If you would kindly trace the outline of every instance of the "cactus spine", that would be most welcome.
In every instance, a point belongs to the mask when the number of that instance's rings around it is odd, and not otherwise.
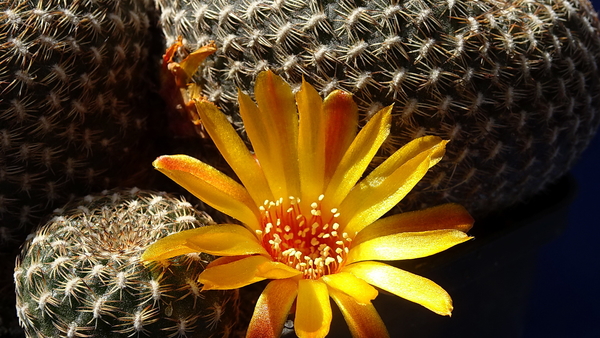
[[[203,83],[205,95],[225,108],[239,128],[243,129],[235,108],[236,86],[251,92],[253,77],[262,69],[271,68],[294,84],[303,76],[325,94],[338,87],[353,92],[365,119],[381,107],[394,103],[392,135],[384,146],[381,160],[411,139],[427,133],[451,139],[446,157],[400,205],[406,210],[449,201],[461,203],[478,216],[532,196],[569,169],[593,136],[600,122],[600,75],[598,65],[600,54],[600,23],[588,0],[481,1],[395,0],[370,1],[366,0],[272,0],[211,0],[203,2],[192,0],[158,1],[162,27],[169,45],[180,34],[191,51],[213,39],[220,49],[203,70],[198,81]]]
[[[112,337],[119,336],[154,337],[225,337],[230,334],[237,316],[237,291],[214,291],[202,292],[196,278],[212,257],[204,254],[180,256],[162,264],[142,265],[138,259],[147,246],[156,240],[172,233],[212,223],[212,219],[205,213],[195,210],[189,203],[173,197],[134,189],[130,191],[110,191],[98,196],[89,196],[79,205],[66,210],[38,230],[25,245],[14,275],[17,293],[17,314],[28,337]]]

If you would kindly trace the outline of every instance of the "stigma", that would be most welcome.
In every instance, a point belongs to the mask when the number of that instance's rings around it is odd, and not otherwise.
[[[340,225],[337,221],[340,215],[337,208],[322,210],[322,201],[325,195],[320,195],[317,200],[310,203],[304,203],[298,198],[291,196],[286,199],[282,198],[275,201],[266,201],[259,207],[261,214],[261,229],[256,232],[264,247],[274,260],[285,264],[301,272],[305,279],[318,279],[324,275],[336,273],[342,266],[348,252],[351,239],[346,232],[340,232]]]

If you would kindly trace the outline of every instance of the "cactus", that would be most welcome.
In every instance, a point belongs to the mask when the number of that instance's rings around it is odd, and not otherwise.
[[[149,162],[140,160],[148,143],[147,130],[148,110],[143,107],[149,89],[143,75],[147,71],[151,39],[149,11],[154,11],[147,0],[107,1],[0,0],[0,128],[0,253],[6,253],[17,247],[40,219],[73,197],[121,185],[140,184],[134,179],[141,175]]]
[[[157,337],[227,337],[232,330],[237,318],[237,291],[213,291],[201,292],[196,278],[205,264],[212,260],[212,256],[202,254],[179,256],[164,263],[147,266],[140,263],[139,258],[147,246],[156,240],[172,233],[212,223],[212,219],[206,213],[195,210],[188,202],[167,195],[134,189],[130,191],[109,191],[97,196],[87,196],[79,206],[67,209],[38,230],[26,243],[14,273],[17,295],[17,314],[28,337],[112,337],[116,336]]]
[[[325,95],[337,87],[352,92],[361,109],[363,121],[383,106],[394,103],[393,132],[380,155],[380,161],[411,139],[427,134],[450,139],[445,158],[399,206],[406,210],[449,201],[463,204],[475,215],[481,216],[532,196],[569,169],[594,135],[600,121],[597,108],[600,104],[600,73],[597,66],[600,53],[599,20],[588,0],[481,1],[397,0],[307,0],[207,0],[157,0],[161,14],[160,20],[168,46],[180,35],[190,51],[214,39],[219,49],[202,70],[196,81],[204,86],[203,93],[222,107],[244,134],[236,107],[236,87],[251,92],[253,78],[261,69],[270,68],[295,85],[303,76]]]

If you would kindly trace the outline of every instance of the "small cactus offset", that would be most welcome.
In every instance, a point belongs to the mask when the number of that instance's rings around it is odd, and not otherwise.
[[[188,202],[169,196],[134,189],[130,191],[109,191],[97,196],[87,196],[80,205],[64,211],[38,230],[26,243],[14,273],[17,295],[17,313],[27,337],[228,337],[237,320],[238,292],[229,291],[213,291],[201,292],[196,278],[212,257],[204,254],[180,256],[160,264],[146,265],[140,263],[140,257],[146,247],[158,239],[173,233],[209,224],[213,221],[206,213],[195,210]]]
[[[72,197],[117,186],[124,178],[131,179],[144,171],[136,169],[145,146],[148,112],[143,105],[148,88],[143,74],[148,68],[151,23],[147,12],[153,10],[148,0],[115,1],[0,0],[0,253],[7,252],[17,247],[40,219]]]
[[[463,204],[476,215],[482,215],[532,196],[569,169],[593,136],[600,122],[600,72],[598,66],[600,55],[600,22],[588,0],[480,1],[440,0],[340,0],[207,0],[157,0],[167,45],[181,35],[190,51],[214,39],[219,50],[207,62],[197,81],[203,85],[204,95],[221,106],[243,132],[240,117],[236,115],[236,87],[250,92],[257,73],[268,67],[296,85],[303,77],[324,94],[338,88],[353,92],[363,114],[363,121],[383,106],[394,103],[393,132],[380,155],[380,161],[409,140],[427,134],[450,140],[445,158],[402,203],[401,208],[410,209],[450,201]]]

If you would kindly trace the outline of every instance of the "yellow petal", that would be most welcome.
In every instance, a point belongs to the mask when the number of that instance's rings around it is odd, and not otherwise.
[[[264,277],[268,279],[282,279],[291,278],[300,275],[301,273],[300,271],[280,262],[268,261],[258,266],[257,272],[257,276]]]
[[[298,106],[299,124],[298,151],[300,180],[303,200],[315,200],[323,192],[325,164],[325,151],[324,147],[325,139],[325,133],[323,124],[322,107],[322,100],[317,91],[303,79],[301,87],[296,96],[296,101]]]
[[[342,272],[323,276],[322,279],[330,288],[336,289],[352,297],[357,302],[363,304],[370,303],[371,300],[375,299],[379,292],[373,287],[364,281],[347,272]]]
[[[346,224],[343,230],[352,236],[382,216],[400,201],[421,179],[427,172],[430,167],[439,162],[444,154],[446,141],[436,138],[438,142],[416,142],[418,150],[414,151],[410,146],[408,150],[414,157],[404,156],[404,147],[383,163],[354,187],[340,206],[340,224]],[[407,161],[398,161],[397,158],[403,158]]]
[[[325,141],[323,145],[325,146],[325,184],[327,184],[335,172],[341,160],[356,136],[358,127],[358,108],[352,97],[352,94],[339,90],[335,90],[326,97],[323,103],[323,114],[324,126],[323,130],[325,137]]]
[[[319,280],[302,279],[298,281],[298,294],[296,307],[295,324],[295,331],[299,338],[312,338],[325,337],[329,331],[332,317],[331,307],[328,290],[326,284]]]
[[[187,244],[187,238],[182,236],[175,236],[183,233],[181,232],[176,234],[168,236],[157,241],[150,245],[144,252],[140,258],[143,261],[159,261],[186,254],[200,252],[194,248]]]
[[[257,302],[247,331],[246,338],[254,338],[277,337],[281,335],[284,324],[287,318],[293,303],[297,295],[298,285],[297,281],[286,279],[281,280],[275,280],[270,282],[262,293]]]
[[[168,236],[157,241],[147,248],[141,258],[146,261],[155,260],[163,260],[183,254],[197,252],[202,252],[214,255],[227,256],[257,254],[268,254],[258,241],[254,234],[242,226],[233,224],[225,224],[223,225],[211,225],[179,232]]]
[[[269,189],[273,195],[282,196],[281,194],[286,191],[287,187],[285,172],[281,168],[281,159],[278,157],[279,149],[273,146],[270,133],[274,132],[267,126],[263,120],[263,114],[249,96],[238,90],[238,100],[240,107],[240,114],[244,123],[244,127],[251,142],[254,151],[267,180]]]
[[[260,255],[246,257],[224,264],[219,264],[215,266],[209,265],[199,276],[198,281],[204,285],[202,290],[226,290],[239,288],[265,279],[266,278],[257,276],[258,266],[270,260]]]
[[[187,243],[191,246],[196,247],[198,251],[220,256],[231,256],[257,254],[268,254],[254,234],[249,230],[242,226],[234,224],[224,224],[222,225],[206,226],[177,233],[171,236],[187,236]]]
[[[268,184],[263,172],[256,160],[230,123],[225,115],[212,103],[206,100],[198,99],[196,102],[196,107],[204,126],[220,152],[239,178],[252,197],[256,205],[262,205],[265,200],[273,200],[273,196],[268,188]]]
[[[337,207],[360,178],[377,151],[389,134],[391,119],[391,106],[381,110],[371,118],[358,134],[344,155],[330,181],[325,192],[326,209]]]
[[[453,246],[464,242],[472,238],[467,235],[463,232],[458,230],[432,230],[434,231],[414,232],[406,232],[383,236],[374,238],[352,246],[348,254],[347,259],[348,264],[359,261],[370,260],[399,260],[419,258],[435,254],[445,250]]]
[[[408,300],[419,304],[440,315],[450,315],[453,307],[451,299],[447,292],[438,285],[428,279],[388,265],[383,263],[366,261],[352,264],[345,266],[342,271],[349,272],[362,279],[368,283]]]
[[[253,255],[242,255],[240,256],[227,256],[219,257],[210,262],[207,268],[213,268],[220,265],[223,265],[228,264],[251,256]]]
[[[398,214],[380,219],[369,225],[359,232],[353,240],[353,245],[357,245],[364,241],[378,237],[404,232],[415,232],[435,230],[453,229],[466,232],[472,228],[474,220],[465,208],[457,204],[449,203],[426,209]]]
[[[184,155],[175,155],[171,156],[161,156],[153,162],[153,166],[187,190],[206,203],[218,210],[239,220],[254,230],[259,229],[258,219],[259,211],[246,189],[232,179],[216,169],[194,158]]]
[[[375,337],[380,338],[385,338],[390,336],[384,324],[373,305],[369,302],[364,304],[357,303],[355,299],[341,292],[330,289],[330,296],[335,301],[342,313],[349,328],[353,338],[371,338]]]
[[[437,161],[439,161],[443,155],[444,146],[448,141],[443,140],[437,136],[424,136],[412,140],[403,146],[386,159],[383,163],[373,170],[374,176],[379,177],[391,175],[396,169],[420,154],[431,149],[436,149],[443,152],[436,154]],[[429,165],[432,166],[438,162],[435,162]]]
[[[244,123],[244,127],[250,140],[257,159],[268,183],[266,189],[270,190],[272,195],[283,196],[281,194],[287,190],[285,173],[281,169],[281,163],[278,157],[279,148],[273,147],[270,135],[273,131],[267,126],[263,120],[263,114],[249,96],[238,90],[238,100],[240,107],[240,114]]]
[[[268,140],[268,152],[263,154],[256,149],[259,162],[262,166],[266,176],[269,181],[274,196],[300,196],[300,181],[298,165],[298,117],[294,96],[289,85],[270,71],[260,73],[257,77],[255,88],[255,96],[259,111],[258,115],[246,117],[241,115],[253,145],[256,137]],[[246,123],[253,123],[248,119],[261,119],[257,124],[261,124],[265,135],[256,135],[255,131],[252,136]],[[274,181],[270,178],[274,175]]]

